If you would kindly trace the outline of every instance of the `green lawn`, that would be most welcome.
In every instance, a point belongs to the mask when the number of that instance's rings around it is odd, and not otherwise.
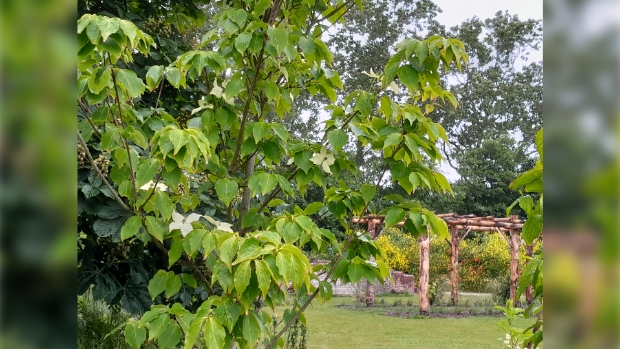
[[[496,324],[501,318],[497,317],[481,316],[458,318],[402,318],[384,315],[391,310],[409,310],[415,315],[417,297],[376,297],[379,300],[385,298],[384,307],[367,310],[358,302],[359,309],[338,308],[341,304],[352,305],[356,303],[350,297],[336,297],[322,305],[317,302],[310,306],[306,311],[308,331],[308,349],[336,348],[340,349],[375,348],[408,349],[412,348],[439,349],[458,348],[469,349],[502,348],[502,343],[497,339],[505,335]],[[403,299],[404,306],[393,306],[393,300]],[[410,298],[414,305],[407,307],[406,302]],[[524,328],[528,322],[520,321],[519,325]],[[279,315],[286,308],[277,308]]]

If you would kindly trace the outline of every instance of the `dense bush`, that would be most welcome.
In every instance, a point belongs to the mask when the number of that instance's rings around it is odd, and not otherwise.
[[[106,337],[106,335],[120,325],[125,323],[129,316],[126,312],[122,311],[119,306],[114,306],[110,307],[103,302],[94,300],[90,291],[78,297],[77,349],[131,349],[130,345],[126,343],[122,333],[118,331]]]
[[[496,233],[489,233],[476,236],[463,240],[459,246],[459,269],[460,287],[461,291],[479,292],[486,291],[490,282],[505,276],[510,266],[510,251],[504,240]],[[419,264],[419,249],[416,239],[396,228],[389,228],[378,238],[377,243],[385,252],[384,261],[393,269],[415,275],[417,283]],[[435,239],[431,241],[430,256],[430,275],[431,281],[450,276],[450,246],[444,239]],[[525,250],[521,247],[520,256],[520,270],[524,268],[525,258]]]

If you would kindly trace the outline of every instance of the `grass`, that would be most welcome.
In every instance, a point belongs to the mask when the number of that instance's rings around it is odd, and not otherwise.
[[[502,347],[502,342],[497,339],[506,336],[496,324],[502,318],[493,316],[476,316],[460,318],[417,318],[417,294],[407,297],[377,297],[377,302],[384,298],[383,306],[368,309],[351,297],[335,297],[325,304],[314,303],[305,312],[308,329],[308,349],[339,348],[337,349],[374,348],[407,349],[411,348],[442,349],[462,348],[493,349]],[[398,311],[404,309],[412,313],[412,317],[406,318],[385,315],[389,311]],[[516,324],[524,328],[530,322],[523,320]],[[276,311],[280,316],[285,308],[280,306]],[[477,296],[465,296],[460,299],[476,299]],[[397,300],[402,300],[402,305],[393,306]],[[407,298],[412,300],[412,306],[407,306]],[[356,305],[356,308],[343,308],[342,305],[349,307]]]

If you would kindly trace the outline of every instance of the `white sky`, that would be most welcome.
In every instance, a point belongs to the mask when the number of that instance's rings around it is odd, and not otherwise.
[[[509,14],[518,16],[520,20],[533,19],[543,20],[543,5],[542,0],[470,0],[466,1],[460,0],[432,0],[444,11],[437,16],[437,21],[448,28],[462,23],[462,22],[475,16],[482,20],[494,17],[497,11],[508,11]],[[445,162],[440,167],[440,171],[445,175],[450,182],[456,181],[459,177],[458,173]],[[529,62],[542,60],[542,50],[530,53]]]

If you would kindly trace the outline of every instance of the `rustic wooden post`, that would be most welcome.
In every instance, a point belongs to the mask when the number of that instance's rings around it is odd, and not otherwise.
[[[451,242],[451,299],[453,304],[456,305],[458,304],[458,247],[459,245],[458,228],[455,224],[450,226]]]
[[[430,237],[430,233],[427,227],[427,232],[426,236],[422,235],[419,237],[420,261],[420,267],[419,265],[420,273],[420,278],[419,282],[420,286],[419,297],[419,309],[420,315],[428,316],[430,309],[429,294],[428,296],[429,288],[429,277]]]
[[[519,278],[518,270],[519,258],[520,236],[520,229],[510,229],[510,240],[511,254],[510,277],[510,298],[513,300],[516,307],[518,300],[516,296],[516,292],[518,287],[518,276]],[[509,217],[511,221],[518,220],[518,218],[515,214]]]
[[[533,300],[533,290],[531,285],[532,284],[528,285],[525,291],[525,295],[527,303],[531,304]],[[526,246],[525,251],[526,249],[526,256],[531,258],[533,255],[535,241],[531,244]],[[526,265],[529,264],[530,260],[526,258]]]
[[[372,283],[368,280],[366,280],[367,285],[366,292],[366,301],[367,307],[370,307],[374,305],[375,300],[375,296],[374,283]],[[368,231],[370,235],[373,240],[376,238],[376,224],[377,222],[373,219],[368,219]],[[374,257],[370,255],[370,261],[374,261]]]

